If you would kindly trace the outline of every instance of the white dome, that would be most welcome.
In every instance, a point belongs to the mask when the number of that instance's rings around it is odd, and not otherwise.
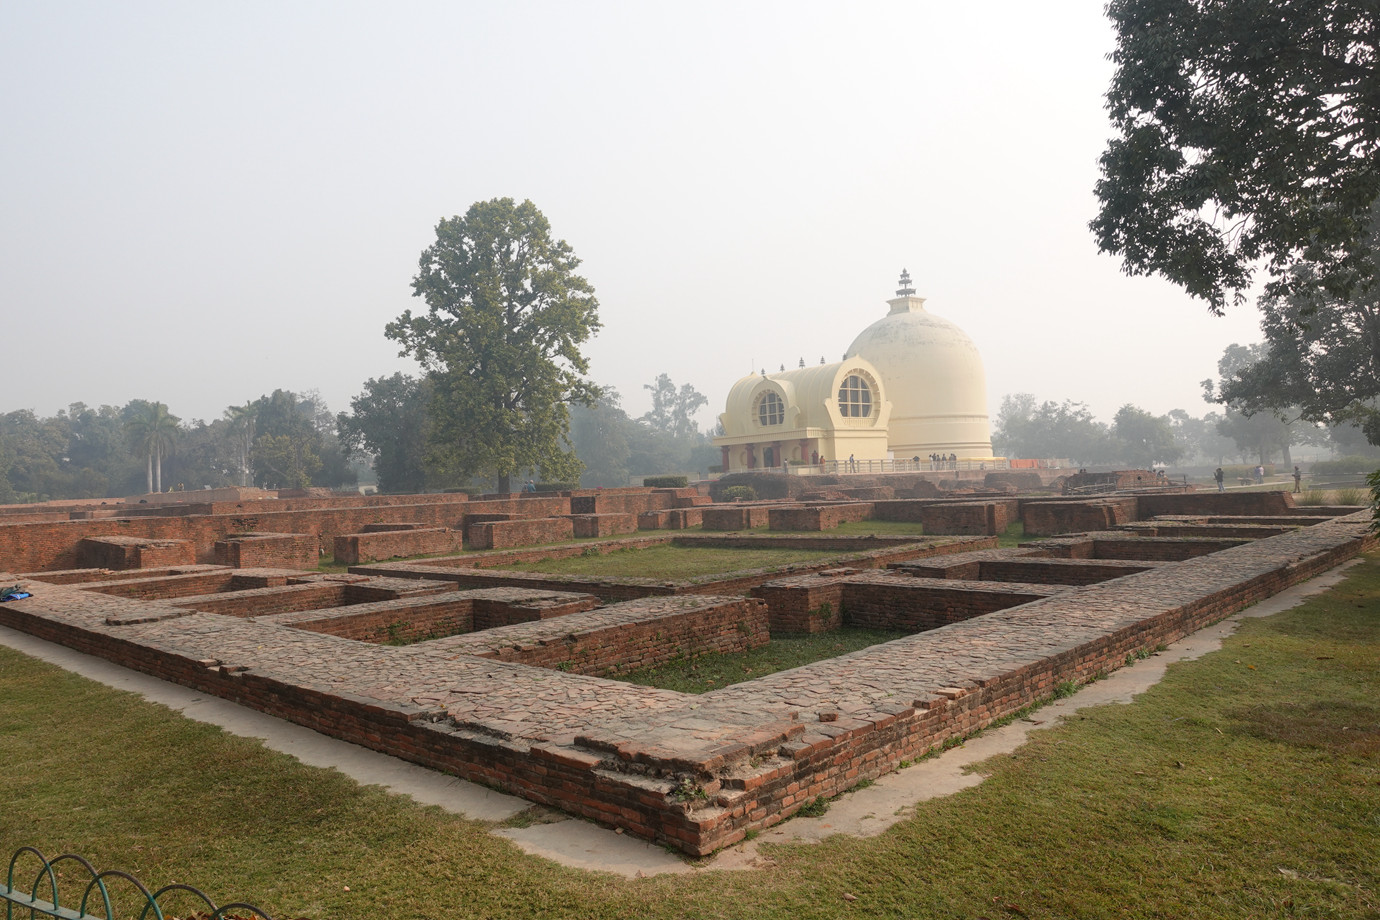
[[[924,299],[903,291],[903,295],[889,302],[890,313],[867,327],[851,343],[846,354],[862,358],[874,365],[884,380],[892,409],[889,436],[890,451],[898,458],[953,453],[964,459],[992,456],[986,398],[985,374],[979,353],[970,338],[954,323],[924,311]]]

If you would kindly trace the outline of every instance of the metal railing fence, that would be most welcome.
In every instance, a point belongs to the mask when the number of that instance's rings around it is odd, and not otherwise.
[[[273,920],[268,914],[251,904],[236,902],[218,907],[206,894],[191,886],[173,883],[152,892],[134,876],[118,870],[99,871],[85,858],[72,854],[63,854],[51,860],[34,847],[24,846],[16,850],[10,861],[5,881],[0,884],[0,901],[5,907],[5,920],[16,920],[26,913],[30,918],[39,915],[67,920],[122,920],[116,913],[117,899],[112,894],[112,882],[134,892],[126,895],[138,912],[124,915],[142,920],[165,920],[165,904],[160,904],[160,899],[168,900],[172,896],[194,902],[197,916],[204,916],[209,920]],[[65,901],[60,890],[60,872],[75,868],[81,890],[80,898]],[[40,864],[28,888],[16,884],[16,872],[20,862],[30,863],[34,858]]]

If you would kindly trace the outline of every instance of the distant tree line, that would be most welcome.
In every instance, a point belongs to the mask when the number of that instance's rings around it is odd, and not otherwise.
[[[1066,458],[1086,467],[1116,465],[1144,469],[1156,465],[1222,465],[1229,462],[1293,465],[1292,447],[1302,446],[1323,447],[1343,456],[1365,456],[1377,453],[1357,424],[1325,425],[1308,419],[1303,407],[1268,408],[1246,402],[1231,386],[1246,369],[1259,367],[1269,353],[1268,344],[1232,345],[1225,350],[1218,364],[1220,379],[1203,381],[1205,401],[1223,404],[1223,409],[1195,417],[1181,408],[1159,416],[1130,404],[1121,407],[1109,424],[1096,420],[1083,402],[1039,402],[1029,393],[1006,395],[993,425],[994,450],[1009,457]]]
[[[350,488],[376,480],[380,491],[402,493],[466,488],[488,491],[495,487],[496,475],[458,476],[430,462],[428,435],[432,429],[429,379],[398,374],[368,381],[347,412],[332,414],[318,393],[281,390],[225,409],[220,420],[183,422],[164,403],[135,399],[121,407],[76,403],[48,418],[23,409],[0,415],[0,504],[131,496],[147,492],[229,486]],[[719,459],[708,434],[699,430],[692,415],[708,401],[690,385],[677,386],[664,374],[645,388],[652,393],[653,409],[637,419],[626,415],[616,390],[605,386],[593,406],[571,406],[570,461],[583,465],[577,480],[586,487],[617,487],[639,482],[641,477],[672,472],[704,472]],[[546,471],[537,465],[513,469],[525,478],[542,476]]]
[[[354,485],[358,476],[335,432],[335,420],[317,393],[300,394],[280,389],[240,406],[228,407],[220,420],[182,422],[165,403],[134,399],[122,407],[103,405],[96,409],[79,402],[45,419],[26,409],[0,414],[0,503],[129,496],[153,491],[200,490],[208,486],[335,487]]]

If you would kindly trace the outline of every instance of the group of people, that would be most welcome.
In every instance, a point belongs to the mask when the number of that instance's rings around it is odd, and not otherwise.
[[[1293,493],[1300,493],[1302,474],[1299,465],[1294,465],[1292,475],[1294,482]],[[1219,492],[1224,491],[1225,474],[1222,468],[1218,467],[1214,472],[1213,477]],[[1257,465],[1253,471],[1255,482],[1259,484],[1264,484],[1265,470],[1264,465]]]
[[[931,469],[947,468],[956,469],[957,455],[952,453],[948,455],[937,453],[932,453],[929,457],[931,464]]]

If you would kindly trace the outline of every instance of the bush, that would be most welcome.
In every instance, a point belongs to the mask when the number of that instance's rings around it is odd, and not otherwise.
[[[658,488],[684,488],[688,486],[688,477],[683,475],[669,475],[667,476],[659,476],[647,477],[643,479],[643,483],[644,487]]]
[[[1313,476],[1325,475],[1368,474],[1376,468],[1378,462],[1374,459],[1361,456],[1349,455],[1336,460],[1318,461],[1312,464],[1311,471]]]
[[[1301,493],[1299,497],[1296,499],[1296,503],[1303,506],[1321,506],[1327,504],[1329,496],[1326,491],[1311,488]]]
[[[755,500],[757,496],[755,491],[751,486],[743,485],[725,487],[720,494],[721,500],[725,502],[746,501]]]
[[[534,484],[536,492],[556,492],[571,491],[579,489],[579,484],[567,482],[539,482]]]
[[[1365,503],[1366,492],[1360,488],[1342,488],[1334,491],[1333,495],[1335,504],[1340,505],[1360,505]]]

